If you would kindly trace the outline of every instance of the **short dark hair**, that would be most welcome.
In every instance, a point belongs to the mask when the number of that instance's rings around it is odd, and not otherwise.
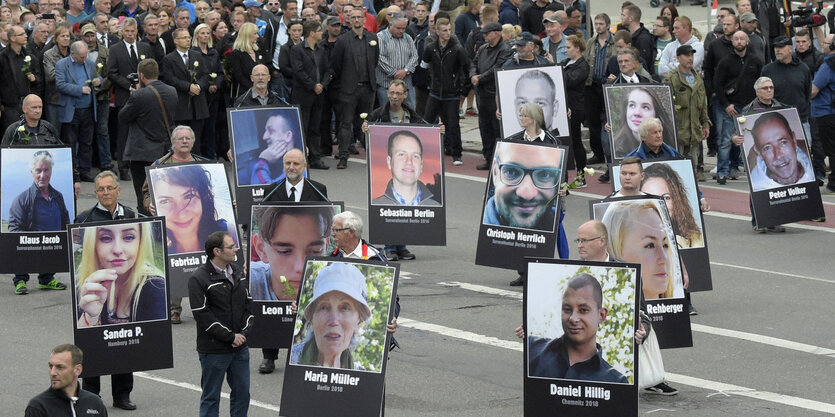
[[[156,61],[150,58],[139,62],[138,66],[137,71],[144,76],[149,79],[157,79],[159,76],[159,67]]]
[[[632,38],[631,34],[628,30],[622,29],[615,32],[612,42],[615,43],[619,40],[621,40],[625,43],[629,45],[633,44],[632,43]]]
[[[280,6],[282,11],[286,10],[289,5],[291,0],[279,0]]]
[[[391,156],[392,152],[393,144],[396,137],[403,136],[412,138],[418,143],[420,150],[421,156],[423,152],[422,144],[420,139],[417,135],[410,131],[404,130],[400,130],[393,133],[389,136],[388,143],[388,155]]]
[[[309,20],[311,21],[307,21],[303,22],[302,37],[305,38],[311,33],[315,32],[321,28],[321,26],[318,21],[313,20]]]
[[[729,15],[736,15],[736,11],[732,8],[730,7],[723,7],[718,10],[720,10],[728,12]]]
[[[803,28],[799,29],[798,29],[795,34],[795,38],[800,37],[808,37],[811,39],[810,33],[807,29]]]
[[[592,296],[597,305],[598,309],[602,308],[602,287],[598,280],[592,275],[584,273],[580,273],[569,279],[566,290],[571,289],[576,291],[584,287],[589,286],[592,288]]]
[[[70,352],[73,366],[82,364],[83,358],[83,351],[77,346],[73,344],[62,344],[53,348],[52,354],[57,354],[65,352]]]
[[[219,249],[223,250],[223,243],[226,236],[230,236],[228,232],[222,231],[216,231],[218,232],[211,233],[208,237],[205,244],[205,250],[206,254],[211,261],[215,256],[214,249]]]

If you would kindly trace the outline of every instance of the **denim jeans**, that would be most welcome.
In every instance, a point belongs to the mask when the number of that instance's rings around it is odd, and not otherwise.
[[[236,352],[224,354],[198,354],[202,370],[201,383],[202,390],[199,417],[218,417],[220,397],[223,380],[225,374],[231,390],[230,397],[230,417],[247,417],[250,398],[249,349],[245,346]]]
[[[740,153],[739,146],[732,144],[731,137],[737,133],[736,121],[728,115],[724,108],[718,102],[714,105],[717,124],[718,147],[717,156],[717,177],[728,177],[729,173],[731,167],[737,168],[740,164]],[[737,112],[741,114],[741,107],[734,106]]]
[[[400,251],[406,250],[406,245],[385,245],[384,248],[384,252],[387,253],[396,253]]]
[[[96,124],[95,146],[97,146],[99,158],[99,167],[102,168],[110,169],[111,163],[111,156],[108,117],[110,109],[109,106],[109,101],[97,101],[96,116],[97,117]]]

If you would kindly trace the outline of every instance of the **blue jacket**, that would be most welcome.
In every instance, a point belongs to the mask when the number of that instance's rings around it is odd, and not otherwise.
[[[85,71],[88,77],[86,80],[76,80],[76,74],[74,69],[72,55],[59,60],[55,65],[56,87],[59,93],[59,121],[63,123],[68,123],[72,121],[75,109],[74,103],[75,99],[82,96],[82,87],[87,86],[91,88],[91,93],[87,95],[92,104],[92,112],[94,120],[96,116],[96,103],[93,87],[85,82],[92,79],[94,74],[95,64],[92,60],[88,59],[84,62]],[[99,75],[100,82],[104,82],[103,78]]]
[[[647,147],[644,142],[642,142],[637,148],[623,157],[625,158],[633,156],[640,158],[641,160],[666,159],[682,157],[679,152],[670,146],[662,142],[661,147],[657,153]]]
[[[518,8],[512,4],[509,0],[503,0],[499,8],[499,23],[503,25],[506,24],[519,25],[521,24],[518,12]]]

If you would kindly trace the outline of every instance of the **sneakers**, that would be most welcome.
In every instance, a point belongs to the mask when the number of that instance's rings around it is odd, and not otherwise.
[[[510,286],[523,286],[524,282],[522,277],[521,275],[516,278],[509,283]]]
[[[64,290],[68,287],[66,285],[60,282],[56,279],[52,279],[51,281],[46,284],[39,284],[38,288],[41,290]]]
[[[476,166],[476,169],[484,171],[485,170],[489,170],[490,168],[490,164],[487,162],[486,162]]]
[[[694,306],[691,304],[689,304],[688,307],[688,312],[690,316],[694,316],[699,314],[698,313]]]
[[[385,258],[390,262],[395,262],[399,260],[399,259],[396,252],[392,251],[393,252],[387,252],[389,251],[385,252]]]
[[[345,157],[341,158],[340,158],[338,163],[337,165],[337,169],[346,169],[347,167],[347,158],[343,158]]]
[[[716,182],[720,185],[725,185],[727,182],[727,177],[723,176],[718,176]]]
[[[458,166],[464,165],[463,164],[461,157],[454,157],[453,160],[453,165]]]
[[[754,231],[758,233],[763,234],[767,233],[768,229],[764,227],[754,226],[752,227],[753,231]]]
[[[653,387],[645,388],[645,393],[650,394],[669,396],[678,395],[678,390],[669,386],[665,383],[661,383]]]
[[[28,289],[25,281],[20,281],[15,285],[15,289],[14,293],[17,295],[24,295],[28,294]]]
[[[478,116],[478,112],[472,107],[468,107],[465,114],[467,116]]]
[[[398,259],[403,260],[412,260],[416,259],[416,256],[407,249],[405,248],[401,250],[399,250],[396,252]]]
[[[601,183],[607,183],[610,181],[610,177],[608,171],[607,171],[598,178],[598,182]]]
[[[465,113],[463,109],[464,108],[460,109],[459,110],[459,119],[465,119]]]

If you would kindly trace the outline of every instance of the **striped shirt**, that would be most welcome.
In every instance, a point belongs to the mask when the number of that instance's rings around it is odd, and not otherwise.
[[[380,50],[378,65],[376,69],[376,77],[377,85],[383,88],[388,88],[394,78],[394,74],[399,70],[405,69],[409,75],[403,80],[411,87],[411,75],[414,71],[418,63],[418,56],[416,48],[410,35],[404,33],[402,37],[398,38],[393,37],[388,29],[377,33]]]

